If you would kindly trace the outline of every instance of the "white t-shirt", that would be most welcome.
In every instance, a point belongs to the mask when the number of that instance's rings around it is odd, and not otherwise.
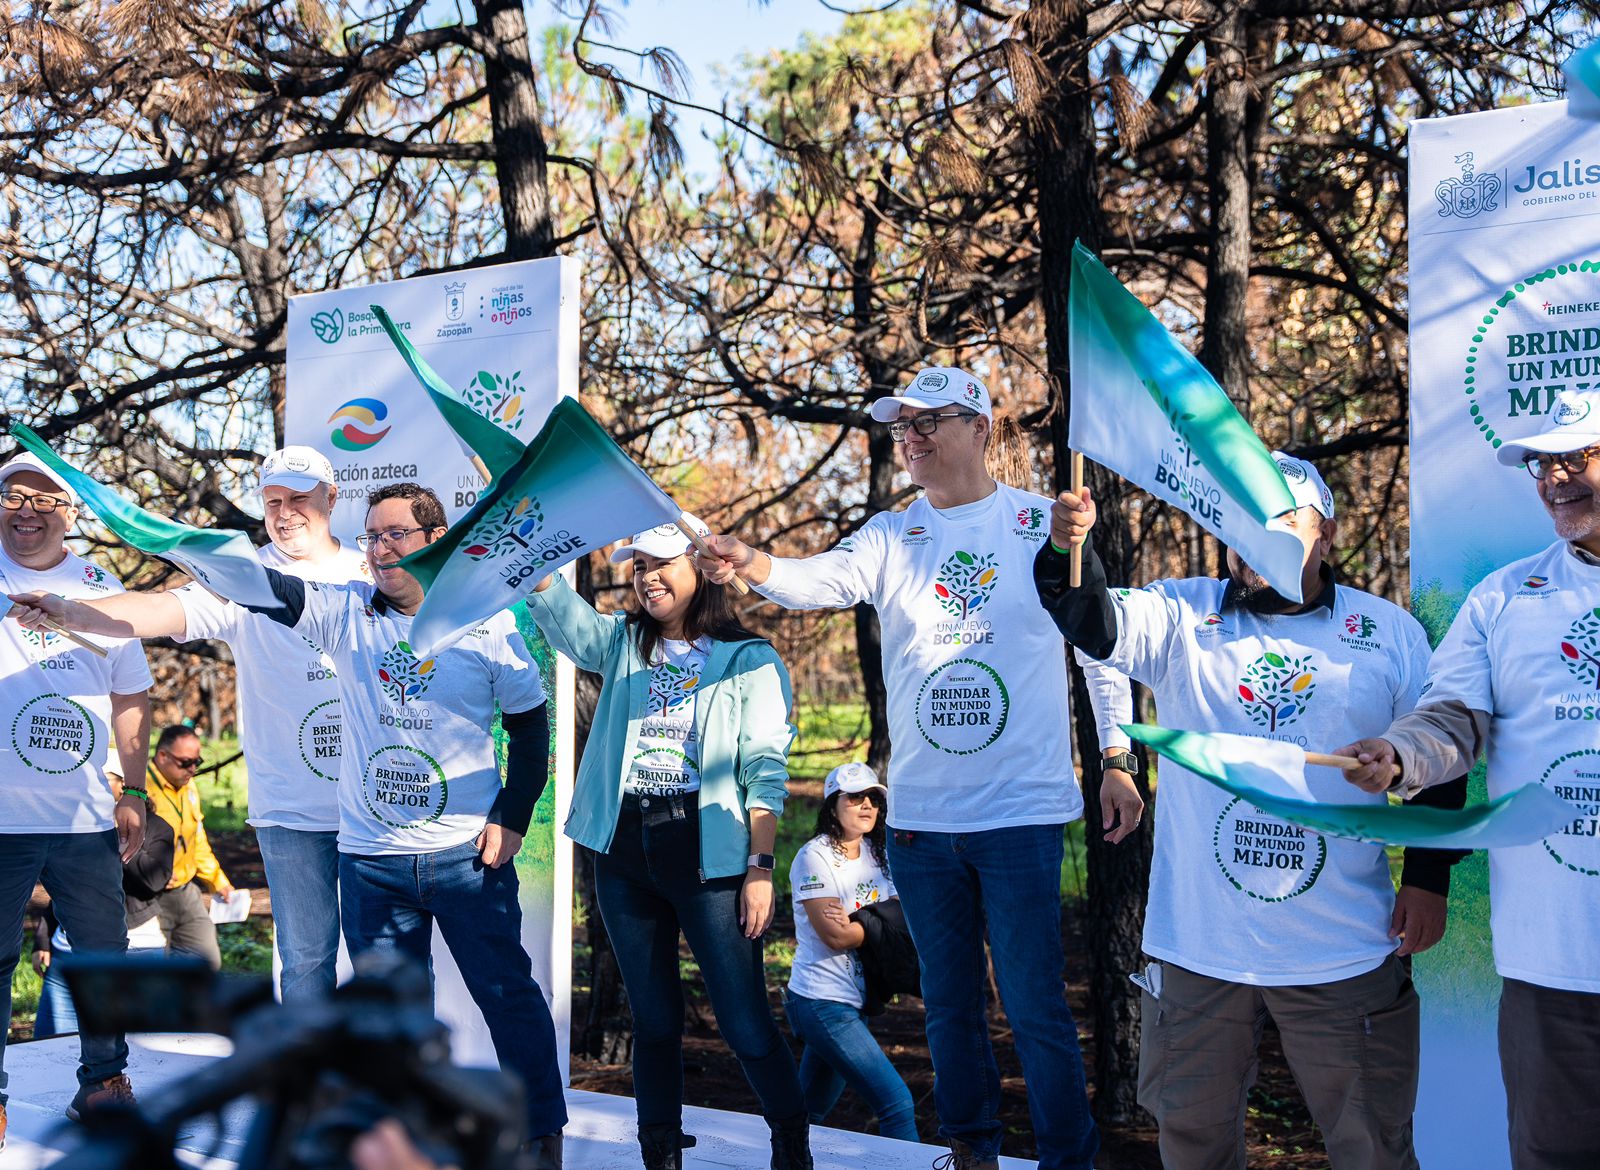
[[[174,592],[187,617],[183,640],[217,639],[229,643],[236,662],[242,747],[249,770],[249,823],[255,827],[279,826],[308,831],[331,831],[338,828],[341,721],[338,683],[331,658],[302,635],[192,584]],[[262,564],[299,579],[339,584],[370,578],[364,556],[343,546],[332,556],[314,561],[292,559],[270,544],[257,550]]]
[[[153,683],[142,647],[137,640],[96,637],[91,639],[109,651],[103,659],[54,631],[32,631],[10,620],[0,622],[0,734],[10,756],[0,774],[0,833],[91,833],[113,828],[113,799],[105,775],[108,751],[113,742],[111,694],[138,695]],[[91,600],[123,592],[120,582],[100,567],[71,553],[50,570],[36,571],[17,565],[0,549],[0,588],[9,594],[43,590],[68,598]]]
[[[791,865],[790,876],[797,942],[788,988],[804,998],[842,1002],[859,1008],[865,1005],[866,981],[857,949],[839,951],[828,946],[816,932],[802,903],[821,898],[837,899],[849,914],[867,905],[898,897],[889,875],[877,864],[867,843],[862,840],[859,858],[850,859],[833,849],[826,836],[817,836],[801,847]]]
[[[897,829],[960,832],[1072,821],[1082,814],[1082,797],[1073,772],[1065,651],[1060,633],[1040,605],[1033,581],[1033,558],[1049,531],[1049,499],[998,483],[994,492],[978,502],[942,511],[920,498],[902,512],[884,512],[827,552],[801,560],[773,558],[771,573],[757,591],[788,608],[849,607],[866,600],[876,608],[882,625],[883,661],[893,753],[889,776],[889,822]]]
[[[1530,784],[1541,784],[1581,808],[1583,814],[1560,831],[1530,845],[1489,850],[1491,920],[1496,967],[1503,976],[1546,987],[1591,993],[1600,992],[1600,568],[1580,562],[1565,542],[1556,542],[1540,553],[1494,572],[1471,590],[1432,660],[1422,703],[1454,701],[1492,716],[1485,757],[1488,795],[1497,799]]]
[[[626,792],[649,796],[685,795],[700,790],[700,750],[694,720],[694,695],[700,681],[710,644],[704,638],[698,643],[664,639],[658,645],[650,671],[648,713],[641,723],[624,788]]]
[[[1374,969],[1398,944],[1387,936],[1395,896],[1384,849],[1378,845],[1324,836],[1265,814],[1163,757],[1159,764],[1155,843],[1142,948],[1150,955],[1221,980],[1268,986],[1319,984],[1352,977]],[[1322,605],[1298,614],[1260,615],[1237,605],[1223,609],[1224,582],[1211,579],[1164,580],[1138,590],[1112,590],[1120,637],[1106,664],[1151,687],[1163,727],[1254,735],[1322,751],[1380,732],[1414,705],[1428,666],[1425,631],[1405,610],[1371,594],[1337,585],[1332,612]],[[1360,792],[1336,770],[1312,767],[1305,774],[1316,799],[1341,804],[1380,803],[1386,796]]]
[[[431,658],[418,662],[408,643],[413,617],[373,605],[375,587],[362,581],[339,586],[308,581],[305,609],[296,628],[325,649],[337,668],[343,714],[339,838],[340,852],[364,855],[408,855],[434,852],[470,841],[480,833],[502,784],[490,731],[496,705],[509,714],[531,710],[545,700],[540,676],[510,613],[501,610]]]

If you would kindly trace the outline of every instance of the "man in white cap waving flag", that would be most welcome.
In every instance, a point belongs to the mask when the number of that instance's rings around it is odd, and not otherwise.
[[[1432,660],[1420,707],[1376,736],[1336,750],[1367,762],[1349,780],[1367,791],[1413,791],[1448,779],[1484,754],[1489,795],[1496,798],[1529,784],[1542,784],[1583,812],[1561,831],[1531,845],[1489,850],[1491,919],[1496,966],[1503,979],[1498,1036],[1515,1170],[1572,1170],[1594,1166],[1600,1146],[1600,1096],[1595,1092],[1600,1059],[1600,675],[1600,392],[1562,391],[1538,431],[1502,443],[1496,455],[1503,465],[1524,468],[1553,522],[1556,540],[1542,551],[1490,574],[1470,591]]]
[[[1451,855],[1409,849],[1399,896],[1395,895],[1383,845],[1326,836],[1261,811],[1164,757],[1160,762],[1155,843],[1142,949],[1154,960],[1142,976],[1139,1101],[1156,1117],[1164,1167],[1194,1170],[1244,1163],[1243,1119],[1264,1017],[1274,1019],[1290,1066],[1325,1139],[1333,1170],[1415,1170],[1411,1120],[1417,1089],[1419,1005],[1403,956],[1428,948],[1442,936]],[[1415,620],[1389,601],[1336,583],[1329,557],[1337,532],[1334,497],[1313,464],[1275,451],[1273,457],[1296,507],[1270,523],[1298,537],[1305,550],[1299,602],[1284,597],[1231,547],[1228,577],[1159,581],[1137,590],[1106,589],[1104,569],[1088,538],[1094,515],[1092,500],[1065,492],[1053,509],[1051,542],[1039,551],[1035,572],[1041,601],[1079,651],[1150,687],[1165,726],[1254,735],[1320,750],[1382,726],[1417,702],[1429,656],[1425,633]],[[1314,768],[1305,777],[1315,800],[1348,805],[1351,790],[1336,771]],[[1465,798],[1464,764],[1455,785],[1434,795],[1459,809]],[[1083,584],[1070,587],[1068,550],[1083,547]]]

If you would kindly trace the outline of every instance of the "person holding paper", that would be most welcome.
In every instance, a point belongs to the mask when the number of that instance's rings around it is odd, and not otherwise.
[[[738,1057],[771,1129],[773,1170],[805,1170],[811,1166],[808,1117],[795,1062],[771,1014],[766,992],[761,938],[773,918],[773,847],[786,795],[791,696],[788,673],[770,644],[741,627],[723,587],[706,583],[696,568],[689,539],[674,523],[643,532],[611,554],[614,562],[630,561],[637,609],[601,616],[557,575],[544,576],[528,600],[530,613],[556,649],[604,680],[577,778],[566,834],[594,852],[596,895],[628,994],[634,1025],[633,1072],[641,1151],[646,1170],[677,1170],[694,1139],[683,1134],[683,992],[679,977],[678,940],[681,930],[701,968],[720,1031]],[[705,526],[687,514],[683,521],[704,535]]]
[[[418,660],[408,640],[413,617],[423,601],[420,583],[397,562],[438,539],[447,530],[444,509],[434,492],[416,483],[396,483],[369,492],[363,548],[372,582],[311,582],[268,568],[265,573],[280,606],[262,612],[326,650],[336,666],[343,717],[340,781],[339,878],[343,932],[354,959],[369,951],[397,952],[428,964],[436,921],[490,1030],[502,1067],[522,1078],[536,1170],[559,1167],[566,1112],[552,1017],[522,944],[515,857],[548,777],[549,735],[543,686],[512,616],[501,610],[431,657]],[[36,595],[18,618],[27,625],[53,619],[102,635],[125,633],[129,625],[98,604],[62,606],[52,598]],[[506,779],[503,785],[489,728],[498,708],[508,739]]]
[[[300,634],[192,583],[174,591],[119,594],[101,606],[106,615],[122,620],[137,637],[224,641],[234,654],[243,753],[249,770],[248,821],[255,831],[272,900],[275,940],[281,964],[280,995],[289,1004],[328,996],[334,990],[339,939],[338,849],[341,706],[335,668],[329,656]],[[313,447],[291,446],[273,452],[262,462],[260,492],[269,542],[256,552],[263,565],[299,578],[338,584],[371,578],[363,556],[331,535],[331,513],[339,495],[331,462]]]
[[[718,556],[699,558],[710,580],[726,582],[736,574],[767,598],[796,609],[873,604],[883,626],[884,668],[894,753],[889,778],[890,867],[921,962],[940,1128],[958,1167],[994,1168],[1001,1143],[999,1075],[987,1034],[985,934],[1023,1068],[1041,1168],[1078,1170],[1091,1166],[1099,1140],[1089,1109],[1076,1026],[1064,997],[1059,877],[1066,823],[1082,815],[1083,802],[1073,770],[1065,656],[1059,637],[1030,587],[1033,557],[1049,536],[1049,499],[999,483],[984,469],[993,416],[988,391],[976,377],[958,368],[920,370],[902,394],[878,399],[871,411],[898,445],[911,481],[925,493],[903,511],[879,513],[831,550],[802,560],[772,557],[726,535],[708,538]],[[1110,783],[1102,791],[1104,818],[1136,823],[1144,805],[1133,785]]]
[[[1600,527],[1600,391],[1559,392],[1537,431],[1503,441],[1496,454],[1501,464],[1524,468],[1554,524],[1556,540],[1542,551],[1490,574],[1470,590],[1432,661],[1420,705],[1381,731],[1338,750],[1364,762],[1346,778],[1365,792],[1426,790],[1485,757],[1489,796],[1497,798],[1531,784],[1542,784],[1583,810],[1568,826],[1533,845],[1489,850],[1492,949],[1503,984],[1499,1013],[1499,1044],[1513,1166],[1518,1170],[1576,1170],[1595,1166],[1600,1150],[1600,847]]]
[[[151,717],[147,693],[152,680],[142,649],[136,641],[115,642],[100,657],[49,628],[33,630],[8,621],[0,630],[0,725],[7,733],[8,760],[0,779],[0,936],[12,945],[0,948],[0,977],[10,1018],[11,986],[26,909],[36,883],[43,881],[59,916],[81,951],[121,953],[127,948],[121,865],[140,848],[148,794],[135,785],[114,799],[106,778],[108,744],[117,742],[123,776],[143,776]],[[123,586],[104,569],[67,551],[64,542],[79,513],[76,493],[36,458],[24,453],[0,465],[0,587],[8,593],[43,591],[74,597],[104,597],[120,592]],[[133,1093],[125,1072],[129,1050],[121,1034],[80,1036],[79,1088],[66,1112],[73,1119],[102,1107],[132,1104]],[[6,1130],[5,1034],[0,1032],[0,1145]]]
[[[203,762],[200,741],[192,728],[179,724],[162,730],[146,773],[146,789],[151,795],[151,810],[172,828],[175,844],[173,871],[165,890],[156,899],[157,914],[170,953],[196,955],[205,959],[215,971],[222,967],[216,927],[210,911],[211,897],[227,898],[235,891],[212,850],[204,825],[202,806],[192,779]]]
[[[1143,989],[1139,1100],[1157,1119],[1162,1163],[1171,1170],[1243,1165],[1245,1109],[1264,1020],[1271,1016],[1335,1170],[1415,1168],[1411,1121],[1417,1089],[1419,1006],[1404,957],[1433,945],[1443,933],[1450,857],[1409,851],[1401,892],[1396,896],[1383,846],[1324,836],[1263,813],[1163,758],[1143,950],[1155,960],[1138,981]],[[1104,569],[1088,539],[1095,512],[1090,493],[1063,493],[1052,508],[1050,543],[1039,549],[1034,569],[1039,598],[1061,630],[1082,652],[1151,687],[1165,725],[1259,735],[1320,750],[1411,709],[1421,691],[1429,651],[1421,625],[1394,604],[1336,583],[1328,558],[1337,534],[1333,496],[1312,464],[1280,453],[1273,455],[1298,507],[1277,522],[1306,546],[1301,603],[1287,602],[1230,549],[1228,578],[1160,581],[1138,590],[1106,589]],[[1348,803],[1349,788],[1335,772],[1315,769],[1306,798]],[[1070,587],[1068,551],[1083,547],[1082,586]],[[1450,794],[1460,808],[1465,796],[1463,776]]]

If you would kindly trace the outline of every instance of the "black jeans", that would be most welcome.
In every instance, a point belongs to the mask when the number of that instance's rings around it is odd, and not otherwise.
[[[681,1125],[683,1092],[682,1051],[684,1003],[679,971],[678,944],[680,928],[699,964],[720,1032],[738,1058],[769,1122],[804,1116],[805,1106],[794,1059],[772,1016],[765,988],[761,941],[744,938],[738,919],[742,875],[701,881],[699,874],[699,823],[696,797],[625,797],[610,852],[595,855],[596,894],[632,1008],[634,1093],[640,1125]]]

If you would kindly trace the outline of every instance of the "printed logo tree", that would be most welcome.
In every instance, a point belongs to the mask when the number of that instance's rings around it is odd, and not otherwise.
[[[1349,633],[1363,639],[1369,638],[1376,630],[1376,621],[1365,614],[1353,613],[1347,616],[1345,624]]]
[[[530,548],[529,540],[543,525],[542,511],[536,498],[525,496],[514,500],[509,500],[492,510],[474,526],[465,539],[462,550],[466,555],[476,560],[491,559],[504,553]]]
[[[1036,530],[1041,526],[1044,516],[1043,510],[1037,507],[1028,507],[1018,511],[1017,518],[1019,525],[1025,529]]]
[[[651,708],[664,713],[682,705],[698,685],[699,679],[698,671],[692,672],[670,663],[663,662],[652,666],[649,688]]]
[[[1600,606],[1576,620],[1567,633],[1567,638],[1560,643],[1560,653],[1570,672],[1587,686],[1600,686]]]
[[[1315,690],[1314,668],[1310,656],[1289,658],[1270,651],[1255,660],[1247,669],[1238,687],[1238,698],[1253,721],[1273,732],[1295,720],[1308,704]]]
[[[60,639],[57,634],[52,631],[41,631],[25,628],[21,632],[24,641],[30,645],[39,649],[49,648],[56,644]]]
[[[992,554],[973,554],[963,551],[958,551],[941,564],[934,587],[935,594],[944,610],[963,620],[979,610],[993,594],[997,579],[996,557]]]
[[[521,370],[505,376],[481,369],[475,377],[461,392],[462,399],[477,413],[511,431],[517,430],[522,419],[525,389],[520,382]]]
[[[434,657],[419,662],[408,642],[401,640],[380,659],[378,675],[385,694],[393,701],[404,707],[408,700],[414,699],[425,693],[436,664]]]

